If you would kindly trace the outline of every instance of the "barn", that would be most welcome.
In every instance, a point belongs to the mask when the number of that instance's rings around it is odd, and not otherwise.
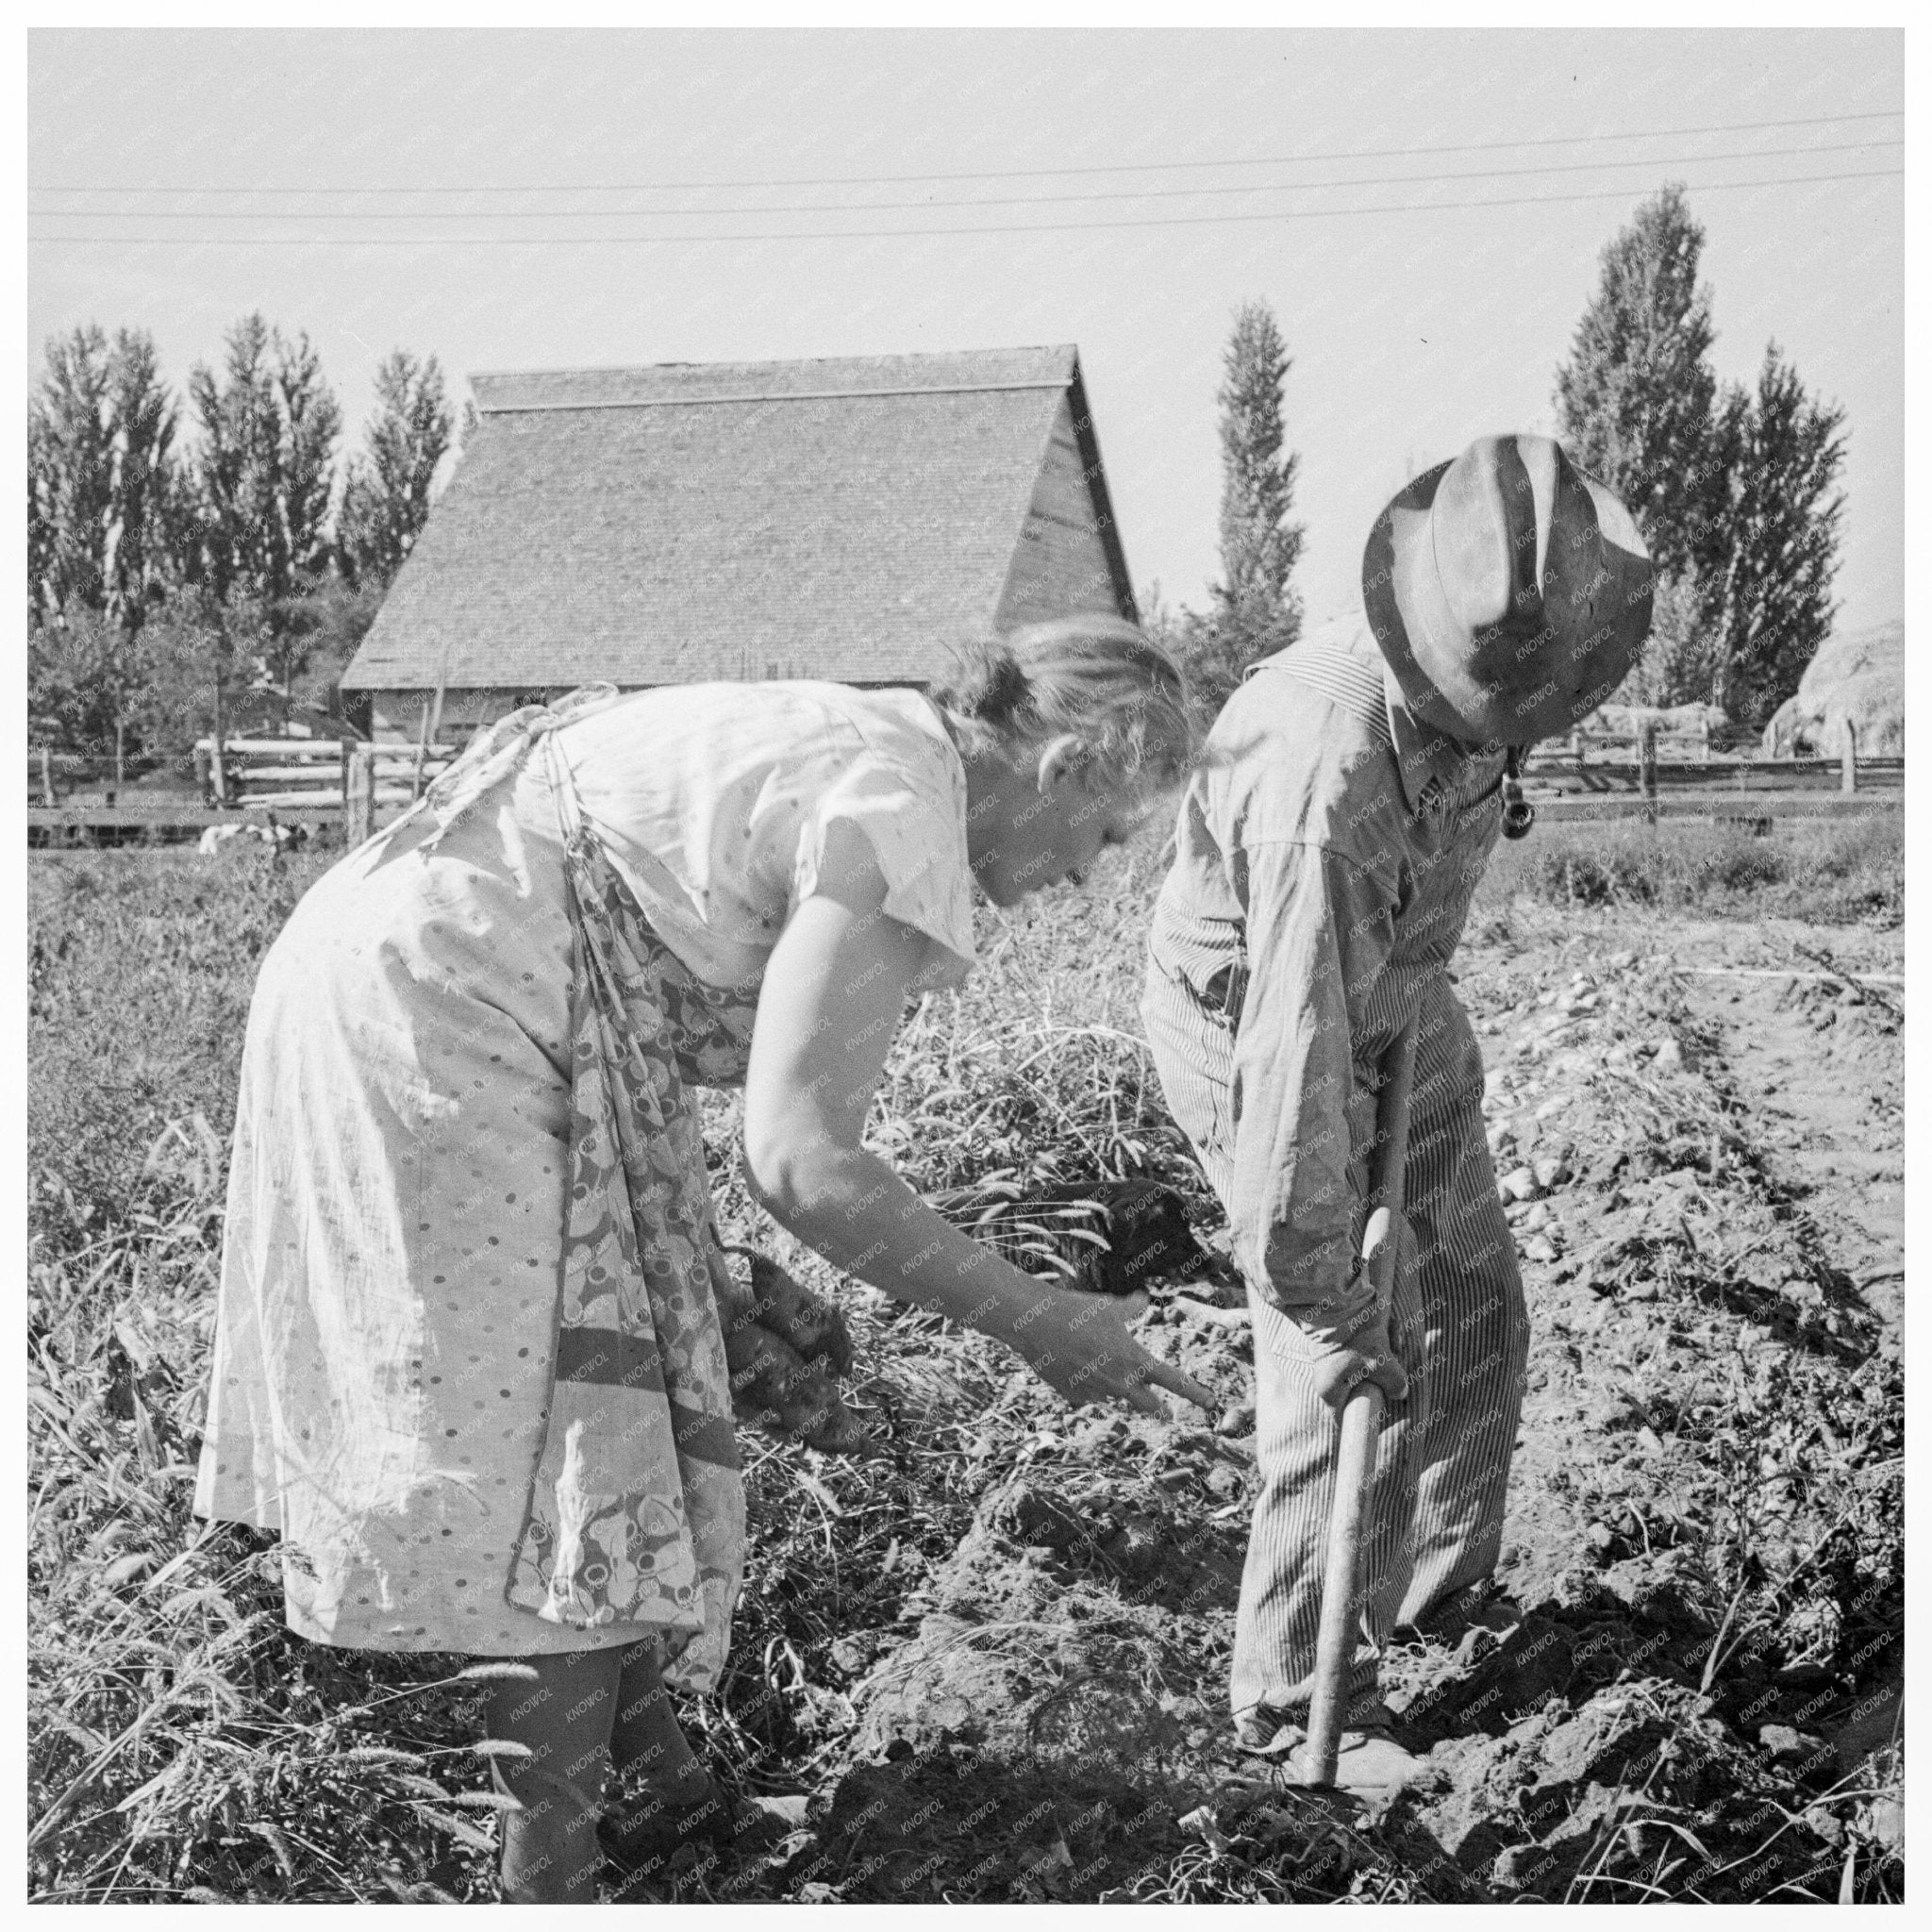
[[[924,681],[945,668],[949,644],[1041,619],[1098,608],[1135,617],[1135,604],[1074,345],[951,354],[486,375],[471,378],[478,415],[460,462],[341,681],[352,716],[376,738],[416,737],[426,715],[446,739],[515,707],[596,680],[629,689],[711,679],[818,678],[874,687]]]

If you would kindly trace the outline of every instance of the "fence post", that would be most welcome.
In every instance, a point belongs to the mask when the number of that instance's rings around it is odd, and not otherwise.
[[[1578,726],[1573,728],[1570,734],[1569,748],[1571,758],[1576,765],[1581,766],[1585,759],[1585,741],[1582,729]]]
[[[40,747],[40,761],[43,804],[50,808],[55,807],[58,803],[53,775],[50,746],[43,744]]]
[[[211,741],[209,756],[210,781],[217,808],[225,808],[228,803],[227,774],[222,735],[218,733]]]
[[[1845,794],[1854,794],[1857,790],[1857,767],[1855,725],[1851,719],[1847,717],[1844,722],[1844,741],[1841,755],[1840,791]]]
[[[345,841],[352,849],[371,837],[374,827],[375,778],[375,751],[371,745],[345,746],[344,793]]]
[[[1657,809],[1657,731],[1655,722],[1647,721],[1641,725],[1639,741],[1640,788],[1644,804],[1644,815],[1649,822],[1655,823]]]

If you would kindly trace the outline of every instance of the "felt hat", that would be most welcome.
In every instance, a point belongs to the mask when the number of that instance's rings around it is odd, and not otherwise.
[[[1561,733],[1612,696],[1649,630],[1655,572],[1629,511],[1607,487],[1578,470],[1556,441],[1533,435],[1485,437],[1411,482],[1383,509],[1371,533],[1363,558],[1363,594],[1371,628],[1412,710],[1451,735],[1474,741],[1521,746]]]

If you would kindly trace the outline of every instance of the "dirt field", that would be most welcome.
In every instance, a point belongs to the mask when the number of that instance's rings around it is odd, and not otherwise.
[[[1535,1340],[1498,1596],[1459,1625],[1397,1646],[1385,1681],[1428,1766],[1423,1785],[1380,1807],[1293,1791],[1233,1748],[1224,1686],[1251,1477],[1248,1337],[1158,1288],[1145,1336],[1223,1395],[1223,1427],[1070,1411],[997,1349],[846,1284],[866,1370],[857,1392],[891,1454],[861,1464],[758,1441],[749,1458],[755,1539],[729,1681],[687,1717],[714,1765],[770,1814],[759,1849],[649,1876],[632,1897],[829,1900],[1893,1900],[1901,1898],[1903,988],[1897,908],[1829,925],[1749,916],[1751,885],[1712,894],[1727,917],[1630,904],[1557,906],[1522,860],[1484,891],[1456,970],[1491,1068],[1486,1108],[1524,1261]],[[109,854],[36,870],[35,965],[33,1892],[43,1899],[490,1897],[491,1800],[467,1684],[287,1640],[268,1541],[187,1518],[236,1031],[251,964],[298,885],[254,859],[155,861]],[[1130,1036],[1154,854],[1138,848],[1079,892],[988,931],[985,971],[908,1024],[873,1137],[918,1186],[1078,1178],[1139,1168],[1174,1182],[1210,1241],[1218,1223]],[[751,1214],[730,1171],[731,1104],[712,1109],[725,1219],[824,1284],[824,1272]]]

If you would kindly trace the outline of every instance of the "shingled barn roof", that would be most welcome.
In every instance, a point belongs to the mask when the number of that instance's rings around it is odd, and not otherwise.
[[[472,379],[480,417],[451,485],[437,505],[342,682],[350,689],[559,688],[601,678],[627,687],[774,674],[868,684],[923,680],[943,665],[946,641],[1074,608],[1135,608],[1073,345],[958,354],[479,375]]]

